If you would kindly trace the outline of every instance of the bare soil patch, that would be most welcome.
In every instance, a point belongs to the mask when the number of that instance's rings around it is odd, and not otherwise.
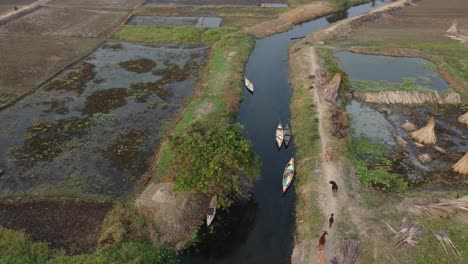
[[[73,8],[65,8],[43,7],[33,12],[11,21],[0,27],[0,33],[35,35],[50,35],[63,36],[86,37],[89,32],[93,32],[93,37],[98,37],[103,36],[111,31],[114,26],[126,15],[126,12],[117,12],[93,10],[88,10]]]
[[[14,10],[14,6],[18,7],[19,8],[23,6],[28,5],[38,0],[2,0],[0,3],[0,15]]]
[[[13,102],[22,96],[33,91],[40,83],[44,81],[50,76],[56,73],[93,48],[99,41],[95,39],[87,39],[33,36],[7,35],[0,35],[0,76],[0,109]]]
[[[112,203],[107,202],[103,203],[85,202],[70,200],[63,200],[59,201],[51,201],[13,202],[0,202],[0,224],[5,227],[16,230],[24,229],[34,240],[49,242],[52,247],[66,250],[66,254],[76,254],[90,252],[94,250],[97,244],[101,229],[102,223],[107,213],[112,207]]]
[[[142,0],[56,0],[49,3],[49,5],[69,7],[90,7],[111,8],[130,9],[144,1]]]
[[[261,3],[288,3],[288,0],[147,0],[144,5],[206,5],[225,5],[223,6],[230,5],[243,5],[260,6]]]

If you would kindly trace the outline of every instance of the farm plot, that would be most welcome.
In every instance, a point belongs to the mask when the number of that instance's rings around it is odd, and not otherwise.
[[[131,9],[135,6],[144,0],[54,0],[47,5],[70,7],[97,7],[101,8],[122,9]]]
[[[195,1],[189,0],[147,0],[144,5],[186,5],[193,6],[202,5],[206,6],[213,5],[227,6],[232,5],[246,5],[259,6],[263,3],[287,3],[287,0],[193,0]]]
[[[42,82],[52,75],[71,63],[79,57],[82,56],[100,41],[96,39],[89,39],[36,36],[10,35],[0,35],[0,109],[10,104],[22,96],[33,91]]]
[[[103,37],[107,32],[108,34],[118,22],[125,17],[126,12],[116,12],[93,10],[88,10],[73,8],[65,8],[43,7],[42,8],[12,21],[0,27],[0,33],[31,35],[52,35],[72,37],[87,37],[89,32],[93,32],[94,37]]]
[[[2,0],[0,3],[0,15],[2,15],[4,13],[14,10],[14,6],[18,7],[19,8],[23,6],[28,5],[38,0]]]
[[[13,106],[1,112],[0,151],[0,167],[6,171],[0,179],[1,197],[15,196],[19,194],[28,196],[41,195],[64,196],[124,196],[131,192],[137,181],[146,170],[155,145],[164,132],[165,126],[182,105],[185,98],[192,93],[198,73],[207,55],[208,48],[203,46],[162,46],[140,45],[118,42],[105,44],[82,63],[64,73],[42,87],[32,95],[25,98]]]

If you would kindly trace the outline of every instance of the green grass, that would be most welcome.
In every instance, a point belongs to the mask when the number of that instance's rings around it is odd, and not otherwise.
[[[96,251],[95,253],[72,256],[67,256],[61,251],[50,249],[46,243],[40,242],[34,242],[25,232],[6,229],[0,226],[0,263],[11,264],[46,264],[79,263],[140,263],[142,264],[146,263],[163,264],[176,263],[176,254],[174,250],[169,248],[155,248],[150,241],[146,240],[134,241],[126,241],[118,243],[106,249]]]
[[[382,81],[384,80],[376,81],[371,81],[361,80],[351,81],[351,85],[355,91],[362,92],[371,92],[392,91],[414,91],[426,93],[430,93],[434,92],[434,90],[426,86],[417,83],[427,84],[427,79],[423,78],[405,78],[401,83]]]
[[[314,191],[314,187],[317,183],[317,179],[314,173],[316,166],[316,158],[320,151],[320,138],[318,128],[318,122],[316,108],[313,95],[306,85],[305,79],[300,77],[304,74],[304,65],[297,63],[291,58],[289,62],[290,74],[290,78],[292,89],[292,95],[290,104],[291,120],[291,128],[293,132],[296,149],[296,169],[298,177],[296,177],[296,194],[298,198],[296,205],[296,217],[297,221],[303,221],[301,228],[298,232],[301,239],[311,243],[316,238],[320,231],[322,224],[326,219],[322,214],[317,202],[318,200],[318,193]],[[306,188],[309,190],[306,194],[300,193],[302,187]],[[289,49],[293,50],[295,46]]]
[[[141,42],[160,43],[183,44],[197,44],[201,43],[206,44],[212,44],[219,40],[226,35],[235,31],[233,28],[217,28],[209,29],[191,26],[159,26],[137,25],[125,25],[114,35],[114,39],[124,41]]]

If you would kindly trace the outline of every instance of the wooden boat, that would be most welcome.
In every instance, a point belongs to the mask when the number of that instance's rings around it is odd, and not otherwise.
[[[295,171],[294,164],[294,157],[292,157],[286,166],[284,171],[283,176],[282,184],[283,194],[286,192],[290,185],[293,179]]]
[[[276,142],[279,149],[280,149],[283,142],[284,137],[284,133],[283,128],[281,123],[279,123],[277,128],[276,131]]]
[[[213,196],[210,202],[209,207],[207,213],[207,226],[209,226],[212,222],[214,219],[216,213],[217,201],[217,195]]]
[[[249,91],[253,93],[254,91],[254,85],[246,78],[245,77],[244,82],[246,87]]]
[[[289,123],[287,123],[284,129],[284,143],[286,148],[287,148],[290,140],[291,135],[290,126],[289,128]]]

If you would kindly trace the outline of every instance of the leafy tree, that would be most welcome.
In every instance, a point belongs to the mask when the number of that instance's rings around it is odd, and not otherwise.
[[[173,143],[173,148],[176,152],[175,163],[178,169],[175,181],[177,189],[200,191],[207,194],[217,194],[220,207],[228,207],[236,197],[241,197],[245,192],[246,188],[259,174],[259,160],[257,156],[251,149],[251,143],[244,138],[242,134],[242,126],[239,124],[227,124],[223,122],[212,122],[205,120],[195,122],[187,132],[181,136],[174,138]]]

